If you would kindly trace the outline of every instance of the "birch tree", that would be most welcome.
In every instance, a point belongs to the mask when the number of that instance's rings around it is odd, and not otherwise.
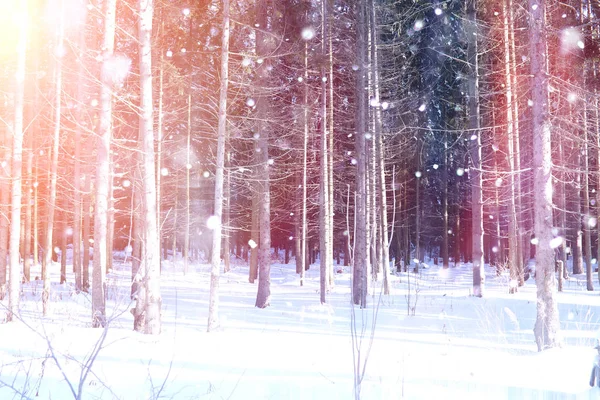
[[[546,3],[552,3],[544,0],[529,0],[529,11],[530,15],[529,30],[529,39],[530,43],[529,54],[531,64],[532,108],[533,148],[535,149],[533,157],[534,183],[534,227],[535,235],[538,240],[535,259],[537,267],[536,274],[537,298],[537,314],[534,330],[534,334],[538,349],[540,351],[559,346],[559,317],[557,303],[555,296],[556,290],[555,275],[554,250],[549,246],[552,239],[552,211],[551,136],[548,97],[548,74],[547,45],[545,25]]]
[[[227,100],[229,76],[228,74],[229,50],[229,26],[230,22],[229,18],[230,8],[229,0],[223,0],[222,5],[223,14],[222,21],[221,56],[220,95],[218,121],[215,185],[214,211],[213,222],[210,224],[213,228],[210,288],[209,301],[208,332],[214,330],[219,326],[218,319],[220,262],[222,227],[224,173],[225,159],[225,150],[227,131]]]
[[[477,0],[468,0],[467,5],[467,26],[466,33],[468,45],[467,52],[467,60],[469,68],[468,89],[468,123],[470,135],[470,148],[472,167],[469,172],[471,179],[472,223],[473,289],[473,294],[478,297],[483,296],[484,286],[484,277],[483,228],[483,206],[481,160],[481,139],[479,97],[478,46],[476,10],[477,6]]]
[[[107,252],[108,246],[107,242],[108,224],[109,190],[110,168],[110,145],[112,133],[112,107],[113,85],[111,73],[111,65],[113,58],[115,35],[116,13],[116,0],[107,0],[104,4],[104,38],[102,46],[103,65],[101,75],[101,85],[100,104],[101,110],[97,145],[96,176],[95,196],[96,200],[94,222],[94,251],[92,285],[92,327],[104,327],[106,322],[105,301],[105,281],[107,262],[107,258],[113,256]]]
[[[24,126],[23,122],[24,102],[24,94],[26,63],[27,37],[28,22],[27,15],[27,0],[19,0],[18,4],[19,26],[17,49],[17,63],[15,85],[14,112],[12,143],[12,161],[11,216],[9,251],[9,302],[7,317],[7,321],[11,321],[18,312],[20,294],[21,272],[19,247],[20,242],[22,192],[22,168],[23,136]]]
[[[59,15],[56,37],[57,54],[55,62],[54,81],[54,105],[52,145],[50,156],[51,163],[50,166],[48,205],[47,210],[47,221],[44,248],[44,256],[42,270],[43,289],[42,294],[43,313],[45,317],[49,310],[49,303],[51,286],[48,269],[52,266],[53,240],[53,236],[57,191],[59,141],[60,139],[62,106],[63,76],[61,55],[64,44],[64,0],[60,0]]]
[[[134,328],[148,334],[159,334],[161,329],[160,263],[158,251],[158,239],[156,205],[155,153],[154,146],[152,76],[151,62],[152,58],[151,46],[153,11],[153,0],[139,0],[138,5],[139,20],[138,24],[140,87],[141,91],[140,95],[139,138],[140,142],[142,175],[143,231],[145,244],[142,251],[142,264],[140,268],[141,279],[136,300],[136,306],[133,312],[135,319]]]

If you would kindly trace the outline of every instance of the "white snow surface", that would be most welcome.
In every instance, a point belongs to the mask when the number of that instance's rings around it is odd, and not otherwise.
[[[600,389],[588,387],[594,355],[593,342],[600,329],[600,299],[597,292],[586,292],[585,276],[574,276],[565,282],[564,292],[557,294],[564,347],[538,353],[532,332],[536,314],[535,286],[531,278],[516,294],[508,295],[509,279],[506,273],[496,277],[495,269],[487,267],[484,298],[471,297],[472,267],[463,263],[445,270],[433,264],[417,273],[390,275],[391,295],[381,295],[381,282],[371,282],[367,309],[353,308],[350,300],[351,268],[336,265],[335,287],[327,294],[327,305],[319,302],[319,265],[312,265],[301,288],[293,259],[288,265],[275,261],[271,270],[271,306],[265,309],[254,308],[257,285],[248,283],[248,266],[239,260],[220,280],[220,331],[206,333],[210,265],[194,264],[184,276],[182,262],[163,261],[162,282],[162,335],[150,336],[134,332],[130,295],[131,265],[118,260],[107,278],[107,312],[111,320],[107,330],[91,328],[91,296],[74,290],[70,266],[67,284],[57,284],[60,267],[56,262],[51,268],[53,283],[49,316],[41,317],[41,280],[23,285],[20,321],[0,324],[0,399],[73,399],[81,386],[84,399],[342,399],[354,398],[354,368],[357,363],[365,370],[361,388],[361,399],[600,399]],[[106,336],[87,376],[82,377],[89,359],[104,332]],[[7,299],[0,302],[0,322],[5,322]],[[407,295],[410,286],[410,305],[416,305],[409,314]],[[352,337],[353,325],[356,332],[354,347]],[[32,277],[41,274],[34,267]]]

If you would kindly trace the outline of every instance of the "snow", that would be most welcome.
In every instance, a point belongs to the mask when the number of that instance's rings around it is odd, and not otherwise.
[[[353,397],[355,356],[351,331],[353,315],[357,334],[354,346],[360,347],[360,365],[367,367],[361,389],[362,399],[530,399],[535,398],[598,399],[600,390],[587,387],[594,355],[595,340],[600,331],[600,303],[597,292],[586,292],[585,276],[576,276],[564,282],[564,290],[558,297],[564,348],[537,353],[532,332],[536,314],[536,294],[532,278],[515,294],[508,294],[510,279],[507,271],[498,277],[494,268],[486,267],[486,284],[483,298],[472,297],[472,266],[464,262],[445,270],[426,259],[419,273],[390,275],[391,295],[382,295],[379,282],[372,282],[366,311],[350,306],[350,268],[336,265],[335,283],[324,306],[319,303],[319,266],[314,264],[306,273],[305,285],[300,288],[293,261],[286,265],[276,260],[271,269],[271,306],[264,310],[253,307],[257,286],[248,282],[248,265],[235,259],[232,271],[220,276],[220,331],[206,334],[210,264],[193,264],[184,276],[182,262],[164,261],[161,286],[163,334],[151,337],[133,331],[132,303],[129,296],[130,265],[115,260],[114,270],[107,275],[107,312],[111,321],[108,330],[90,328],[91,299],[88,294],[74,292],[70,267],[67,284],[53,283],[49,316],[41,318],[41,281],[30,282],[23,287],[20,322],[0,324],[0,382],[27,393],[24,398],[59,399],[73,398],[67,379],[77,393],[81,372],[103,334],[107,335],[82,386],[85,398],[118,399],[222,399],[348,399]],[[0,387],[0,399],[15,398],[12,387]],[[60,266],[55,263],[51,269],[53,282],[58,282]],[[0,320],[4,320],[6,300],[1,302]],[[53,354],[61,365],[59,370],[52,358]],[[39,276],[39,269],[34,268],[31,276]]]

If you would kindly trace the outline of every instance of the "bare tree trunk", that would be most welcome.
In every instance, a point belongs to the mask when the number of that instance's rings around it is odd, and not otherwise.
[[[89,267],[90,261],[90,244],[91,220],[91,189],[91,166],[88,165],[84,173],[84,188],[82,208],[83,216],[82,240],[83,244],[82,249],[83,253],[82,270],[82,290],[87,292],[90,287]]]
[[[308,238],[307,213],[307,166],[308,151],[309,129],[309,114],[308,93],[309,89],[308,74],[308,44],[304,43],[304,78],[303,119],[303,132],[302,175],[302,182],[301,187],[302,193],[301,197],[302,201],[301,208],[301,244],[300,255],[301,259],[300,280],[300,286],[303,286],[305,277],[306,265],[310,263],[307,258],[307,253],[308,249],[307,242]]]
[[[227,134],[227,101],[229,77],[228,73],[229,51],[229,29],[230,31],[229,9],[230,5],[229,0],[222,0],[222,10],[223,14],[222,21],[221,56],[220,91],[220,96],[218,116],[217,148],[215,182],[214,213],[215,223],[213,229],[211,272],[209,302],[209,311],[207,331],[213,331],[219,327],[218,313],[219,299],[220,256],[221,250],[222,223],[224,174],[225,158],[225,150]]]
[[[9,249],[10,209],[9,205],[11,200],[10,198],[11,188],[11,171],[12,163],[8,162],[4,166],[0,166],[2,174],[0,184],[0,300],[4,299],[7,290],[8,254]],[[3,136],[0,143],[4,145],[4,150],[2,156],[2,160],[10,160],[11,156],[12,140],[12,127],[7,127],[8,134]]]
[[[508,0],[508,13],[510,63],[510,77],[512,84],[511,93],[512,91],[512,117],[511,121],[513,126],[514,138],[515,167],[516,171],[520,171],[521,166],[520,159],[521,155],[520,148],[520,129],[518,93],[519,84],[518,80],[517,61],[515,35],[515,21],[513,0]],[[517,281],[519,286],[524,285],[524,275],[523,270],[524,250],[529,247],[530,238],[522,234],[520,239],[518,233],[523,228],[516,224],[517,246],[516,264]],[[516,195],[515,212],[518,216],[516,221],[523,218],[524,209],[522,205],[522,183],[519,172],[515,178],[516,188]]]
[[[61,203],[62,210],[60,214],[61,215],[60,234],[61,238],[60,255],[61,253],[60,262],[61,266],[60,275],[60,283],[62,284],[66,282],[67,264],[67,253],[68,231],[67,233],[68,225],[68,215],[67,211],[68,207],[68,197],[64,193],[63,195]],[[66,176],[66,168],[62,168],[62,176]]]
[[[374,127],[377,165],[379,184],[378,190],[380,199],[379,216],[380,222],[379,226],[381,253],[381,259],[383,278],[384,294],[389,294],[389,265],[390,261],[389,250],[388,223],[387,215],[388,211],[387,202],[387,190],[385,172],[385,154],[382,127],[382,105],[380,97],[380,72],[378,48],[378,32],[376,3],[375,0],[371,0],[371,37],[372,43],[371,52],[373,83],[373,89],[375,102],[374,115]]]
[[[472,166],[469,173],[471,180],[472,212],[472,246],[473,268],[473,294],[478,297],[482,297],[484,292],[484,284],[485,278],[483,244],[483,206],[481,160],[481,134],[480,125],[479,92],[478,52],[477,33],[476,0],[468,0],[467,5],[467,11],[468,27],[466,36],[468,41],[467,57],[469,66],[468,93],[469,128],[472,136],[476,135],[476,140],[470,140],[470,149]]]
[[[441,256],[442,254],[442,264],[444,269],[449,268],[449,243],[449,222],[448,199],[448,172],[449,168],[448,157],[448,135],[446,131],[444,134],[444,156],[442,171],[443,190],[442,205],[443,222],[442,243]]]
[[[56,201],[56,195],[58,158],[61,124],[62,80],[62,61],[57,56],[55,69],[54,94],[55,98],[54,109],[54,121],[51,157],[50,184],[49,193],[47,224],[46,228],[44,262],[46,267],[42,275],[43,285],[42,300],[44,317],[48,314],[49,308],[50,290],[51,290],[49,274],[48,270],[52,264],[54,218]],[[64,41],[64,1],[61,2],[59,22],[57,28],[57,47],[62,49]]]
[[[260,176],[258,183],[259,189],[259,236],[260,241],[258,255],[258,288],[255,306],[259,308],[264,308],[270,305],[270,269],[271,265],[270,252],[271,246],[270,223],[270,214],[269,149],[269,129],[268,96],[260,94],[256,101],[256,111],[258,124],[257,131],[259,136],[257,142],[257,166]],[[270,50],[266,48],[266,34],[263,30],[269,30],[270,26],[267,18],[268,10],[265,0],[257,0],[256,7],[258,17],[257,21],[260,28],[256,30],[257,56],[264,57],[268,55]],[[264,62],[258,67],[257,72],[259,90],[264,91],[268,84],[269,72]]]
[[[226,152],[224,195],[223,228],[224,231],[223,240],[223,255],[224,271],[225,273],[229,272],[231,268],[231,264],[230,260],[231,256],[231,239],[232,235],[230,214],[231,200],[231,172],[230,168],[231,164],[231,154],[228,149]]]
[[[10,259],[9,263],[10,267],[8,288],[9,292],[9,301],[7,317],[7,321],[12,321],[15,314],[19,315],[19,306],[21,282],[21,272],[19,246],[21,222],[22,190],[22,166],[23,136],[24,126],[23,121],[24,99],[24,91],[26,67],[27,33],[27,4],[26,0],[20,0],[19,5],[23,20],[19,26],[17,49],[17,61],[15,87],[12,153],[11,223],[10,230],[9,253]]]
[[[250,249],[249,278],[249,282],[252,283],[258,278],[258,245],[260,241],[259,238],[259,199],[257,178],[259,174],[256,165],[253,169],[255,180],[251,185],[252,195],[252,206],[251,237],[249,245]],[[254,156],[255,160],[256,156]]]
[[[335,128],[334,121],[334,65],[333,54],[334,56],[333,42],[332,27],[334,19],[334,14],[331,9],[333,2],[325,2],[328,9],[328,16],[329,21],[327,25],[328,37],[328,49],[327,53],[329,58],[328,61],[328,88],[329,98],[327,120],[328,124],[329,148],[328,167],[329,177],[328,181],[329,187],[328,191],[329,195],[329,246],[330,246],[329,253],[332,256],[334,252],[334,180],[333,169],[334,163],[333,159],[334,153],[334,132]],[[335,278],[335,274],[333,262],[330,262],[329,281],[329,286],[333,287]]]
[[[583,107],[583,140],[582,147],[583,153],[582,157],[583,165],[583,233],[584,252],[586,267],[586,287],[588,291],[593,291],[592,264],[591,243],[590,214],[589,175],[589,152],[588,148],[589,126],[587,105],[587,100]]]
[[[184,265],[184,274],[188,274],[189,262],[190,232],[190,174],[191,166],[190,162],[191,154],[191,104],[192,98],[190,93],[188,96],[188,110],[187,131],[186,154],[186,227],[184,233],[184,245],[182,253]]]
[[[504,39],[505,45],[504,49],[505,61],[506,109],[508,145],[509,183],[508,224],[508,258],[511,282],[509,288],[509,293],[516,293],[518,288],[519,276],[519,271],[518,234],[517,236],[518,227],[516,201],[516,197],[518,193],[517,188],[515,166],[516,162],[515,147],[516,136],[513,118],[513,81],[511,75],[510,28],[510,12],[511,0],[507,0],[503,3],[504,9]]]
[[[92,327],[104,327],[106,323],[105,303],[106,299],[105,286],[105,279],[107,267],[107,249],[108,215],[110,188],[110,145],[112,134],[112,88],[113,84],[109,64],[113,56],[115,37],[116,11],[116,0],[107,0],[104,4],[104,24],[103,57],[104,63],[102,67],[100,103],[101,108],[97,147],[95,190],[94,248],[92,290]]]
[[[74,222],[73,227],[73,268],[75,275],[75,286],[77,292],[83,289],[82,275],[81,244],[82,240],[81,223],[82,216],[81,173],[81,145],[85,105],[86,101],[85,96],[85,82],[83,77],[86,72],[86,67],[81,56],[86,53],[85,28],[83,23],[82,25],[78,40],[78,64],[79,62],[78,75],[77,106],[77,121],[75,129],[74,171],[73,180],[74,184],[73,213]],[[84,8],[85,14],[84,21],[87,21],[87,8]]]
[[[136,317],[143,314],[144,326],[144,333],[156,335],[160,333],[161,327],[160,261],[158,251],[158,236],[156,214],[156,191],[153,117],[151,51],[151,47],[153,8],[153,0],[139,0],[139,50],[140,72],[140,137],[142,157],[143,217],[145,241],[142,265],[142,284],[138,294],[135,312]]]
[[[25,208],[24,235],[23,266],[23,276],[25,282],[30,282],[31,278],[31,257],[32,235],[32,207],[33,175],[33,159],[34,155],[33,142],[33,135],[31,131],[27,135],[26,155],[27,154],[25,190],[25,196],[24,200]]]
[[[114,168],[112,155],[109,152],[109,169],[108,188],[107,221],[106,244],[107,247],[106,270],[107,275],[112,270],[113,266],[114,234],[115,218],[114,203],[115,205],[114,196]]]
[[[320,166],[321,168],[319,202],[320,240],[320,301],[323,305],[326,301],[326,296],[328,281],[328,273],[331,268],[329,264],[332,258],[329,252],[330,247],[329,236],[329,213],[330,209],[329,204],[330,197],[328,192],[329,188],[328,156],[327,123],[327,84],[326,79],[321,79],[321,127],[320,150]],[[327,36],[328,29],[327,2],[323,1],[321,5],[322,27],[322,32],[321,49],[323,60],[327,59]],[[326,78],[327,72],[327,64],[323,62],[321,68],[321,76]]]
[[[417,146],[417,153],[416,157],[417,161],[417,175],[415,180],[416,190],[416,196],[415,235],[415,258],[414,256],[415,265],[414,272],[418,273],[420,265],[421,259],[421,251],[420,247],[421,237],[421,207],[420,188],[421,184],[420,159],[420,143]]]
[[[365,134],[367,119],[366,99],[365,95],[367,70],[365,65],[367,50],[367,22],[365,18],[366,8],[365,0],[357,2],[357,10],[358,18],[356,30],[357,40],[356,48],[358,69],[357,74],[356,92],[357,104],[355,121],[356,125],[355,149],[357,162],[356,169],[355,231],[354,248],[353,288],[352,292],[354,304],[358,305],[362,308],[366,307],[367,289],[368,250],[367,231],[367,189],[366,185],[367,165],[367,158]]]
[[[547,50],[545,24],[546,2],[542,0],[529,0],[530,18],[529,34],[532,83],[532,112],[533,146],[536,150],[533,155],[534,182],[534,221],[535,235],[539,242],[536,251],[537,316],[534,331],[537,346],[539,351],[559,346],[559,317],[557,303],[555,296],[556,287],[555,276],[554,251],[549,245],[552,238],[552,179],[551,136],[548,103],[548,77]]]
[[[160,269],[162,272],[162,257],[163,237],[162,230],[163,226],[161,205],[162,187],[161,173],[162,169],[162,157],[163,135],[163,121],[164,73],[164,58],[162,50],[159,61],[159,73],[158,104],[156,150],[156,161],[157,165],[156,170],[156,200],[158,232],[158,249]],[[164,21],[161,26],[161,30],[160,34],[164,36]]]

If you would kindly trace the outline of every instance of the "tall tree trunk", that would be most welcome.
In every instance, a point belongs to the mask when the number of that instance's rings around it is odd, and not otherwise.
[[[162,158],[163,136],[163,112],[164,104],[163,100],[164,96],[164,57],[162,49],[159,61],[159,77],[157,121],[156,156],[156,172],[156,198],[158,241],[158,249],[160,269],[162,272],[162,259],[163,235],[162,230],[163,226],[161,205],[162,187],[161,170],[162,172]],[[164,36],[164,21],[161,25],[161,36]]]
[[[7,274],[9,265],[7,261],[9,248],[10,213],[10,209],[9,205],[11,201],[10,197],[11,189],[11,173],[12,163],[7,161],[4,165],[0,166],[2,174],[0,182],[0,300],[4,299],[7,289]],[[10,160],[11,156],[12,140],[12,126],[6,128],[7,134],[3,136],[0,141],[4,148],[2,156],[2,160]]]
[[[329,205],[330,196],[329,195],[328,148],[327,127],[327,101],[328,97],[327,84],[327,66],[325,61],[327,58],[327,36],[328,30],[327,1],[322,1],[321,5],[322,27],[321,54],[323,58],[321,69],[321,108],[320,112],[321,118],[320,157],[320,182],[319,205],[320,239],[320,301],[323,305],[326,301],[326,296],[328,281],[328,273],[331,268],[329,264],[333,258],[329,253],[330,248]]]
[[[33,175],[33,159],[34,155],[33,138],[33,133],[30,131],[27,136],[26,141],[26,151],[27,157],[25,186],[24,184],[25,192],[24,203],[25,207],[24,236],[23,263],[23,277],[25,282],[30,282],[31,278],[31,257],[32,235],[32,207]]]
[[[269,132],[270,128],[268,106],[269,97],[261,93],[256,99],[257,129],[258,136],[257,143],[257,167],[260,174],[259,185],[259,228],[258,273],[258,288],[255,306],[259,308],[264,308],[270,305],[270,269],[271,265],[270,252],[271,245],[270,222],[269,141]],[[268,34],[263,31],[271,28],[267,16],[269,11],[265,0],[256,1],[257,21],[260,28],[256,30],[257,56],[264,59],[272,49],[267,49],[266,38]],[[260,92],[268,87],[269,77],[269,71],[263,62],[257,69],[258,84]]]
[[[532,112],[533,146],[536,150],[533,155],[534,185],[534,223],[535,235],[539,242],[536,248],[536,257],[537,315],[534,331],[537,346],[539,351],[559,346],[559,317],[557,303],[555,296],[556,289],[555,276],[554,251],[549,245],[552,238],[552,178],[551,137],[548,102],[548,75],[547,50],[545,24],[546,4],[545,0],[529,0],[530,20],[529,32],[532,85]]]
[[[224,193],[223,227],[223,254],[224,272],[226,273],[230,271],[231,267],[231,263],[230,259],[231,255],[231,240],[232,236],[230,211],[231,205],[231,168],[230,170],[231,162],[231,155],[230,150],[226,150],[225,172]]]
[[[380,248],[383,278],[384,294],[389,294],[389,245],[387,211],[387,191],[385,173],[385,155],[382,128],[382,106],[380,95],[380,71],[378,45],[379,41],[376,4],[375,0],[371,0],[370,8],[371,16],[371,22],[370,26],[371,34],[371,59],[374,106],[373,112],[374,114],[374,130],[375,136],[374,140],[375,146],[377,165],[378,190],[380,203],[379,206],[379,228],[380,238],[379,242]]]
[[[215,225],[213,229],[211,272],[209,301],[208,332],[218,329],[219,323],[218,317],[219,295],[220,258],[221,248],[222,224],[224,174],[225,158],[225,151],[227,132],[227,100],[229,76],[228,64],[229,58],[229,31],[230,27],[229,12],[229,0],[222,0],[222,10],[223,14],[222,21],[221,56],[220,91],[220,96],[218,116],[217,148],[215,182],[214,213]]]
[[[586,287],[588,291],[593,291],[592,264],[591,235],[590,220],[591,216],[590,212],[589,177],[589,145],[588,141],[589,135],[589,126],[587,105],[587,100],[583,107],[583,140],[582,147],[583,153],[582,157],[583,193],[583,243],[586,268]]]
[[[84,112],[86,108],[86,90],[84,77],[86,72],[86,68],[82,56],[87,52],[85,36],[86,29],[83,23],[82,25],[78,40],[78,62],[79,66],[78,71],[77,108],[76,114],[77,122],[75,130],[74,168],[73,183],[74,181],[73,214],[74,219],[72,240],[73,242],[73,270],[75,274],[75,286],[77,292],[83,289],[82,275],[81,245],[82,241],[81,223],[82,215],[82,197],[81,172],[82,168],[81,151],[81,146],[84,116]],[[85,14],[84,21],[87,21],[87,8],[84,9]]]
[[[301,253],[300,286],[304,285],[306,266],[311,263],[307,257],[308,248],[307,243],[308,237],[307,214],[307,178],[308,156],[309,124],[309,106],[308,101],[309,85],[308,78],[309,74],[308,65],[308,44],[304,43],[304,79],[303,108],[303,141],[302,164],[302,181],[301,188],[302,192],[301,197]]]
[[[191,160],[191,103],[192,99],[191,94],[188,94],[187,105],[187,119],[186,164],[186,227],[184,231],[184,245],[182,253],[184,265],[184,274],[187,274],[189,266],[190,231],[190,191],[190,182]]]
[[[26,67],[27,33],[27,0],[19,0],[19,7],[22,20],[19,25],[17,49],[17,62],[15,86],[13,132],[12,133],[12,159],[11,218],[9,251],[10,261],[9,282],[8,286],[9,294],[9,301],[7,317],[7,321],[12,321],[15,314],[19,314],[19,306],[21,282],[21,272],[19,246],[21,222],[22,190],[22,166],[23,136],[24,126],[23,122],[25,77]]]
[[[92,199],[91,192],[92,188],[91,181],[91,172],[92,168],[91,165],[86,165],[84,172],[84,187],[82,207],[83,216],[82,239],[82,249],[83,253],[82,270],[82,290],[88,291],[90,287],[89,267],[90,263],[90,248],[91,216]]]
[[[116,15],[116,0],[107,0],[104,4],[104,38],[102,47],[104,63],[102,67],[100,103],[101,108],[97,147],[96,173],[95,188],[94,245],[92,288],[92,327],[104,327],[106,323],[105,300],[106,300],[105,281],[108,254],[107,253],[108,213],[110,189],[110,145],[112,133],[112,88],[113,84],[109,64],[112,60],[114,50]]]
[[[510,279],[509,292],[514,294],[517,290],[520,277],[519,268],[520,263],[518,249],[519,244],[516,196],[518,195],[516,177],[517,172],[515,172],[517,154],[515,154],[515,141],[518,140],[515,133],[513,106],[514,97],[513,94],[513,83],[511,67],[510,31],[511,31],[510,17],[512,1],[507,0],[503,3],[504,13],[504,41],[506,100],[506,122],[508,142],[509,188],[508,219],[508,258],[510,274]]]
[[[42,300],[44,317],[48,314],[51,287],[50,283],[49,270],[52,264],[53,240],[54,219],[55,215],[58,160],[59,144],[60,140],[62,103],[62,61],[58,56],[56,60],[54,83],[54,120],[51,156],[49,197],[47,211],[47,223],[44,247],[45,249],[43,262],[45,265],[42,276],[43,284]],[[57,28],[57,48],[62,48],[64,44],[64,1],[61,1],[59,22]]]
[[[367,233],[367,189],[366,185],[367,165],[367,158],[365,134],[367,119],[366,99],[365,95],[367,70],[365,65],[367,45],[367,28],[365,14],[367,12],[365,0],[360,0],[357,4],[358,19],[356,29],[357,43],[356,47],[357,55],[357,70],[356,97],[357,101],[355,122],[356,126],[355,149],[357,163],[356,168],[355,221],[353,284],[352,294],[354,303],[362,308],[366,307],[367,289],[368,250]]]
[[[445,269],[449,268],[449,239],[449,221],[448,198],[448,172],[449,168],[448,157],[448,133],[444,132],[444,151],[442,171],[443,190],[442,205],[443,228],[442,235],[442,247],[441,251],[443,268]]]
[[[258,245],[260,241],[259,238],[259,216],[260,212],[259,208],[258,179],[259,174],[258,167],[254,165],[253,172],[255,180],[251,183],[252,199],[252,206],[251,227],[249,246],[250,248],[249,277],[249,282],[253,284],[258,277]],[[254,159],[256,159],[256,155],[254,155]]]
[[[332,9],[333,5],[333,1],[326,1],[326,6],[328,9],[328,17],[329,21],[327,25],[328,48],[327,52],[328,56],[328,97],[329,95],[327,120],[328,124],[329,149],[328,166],[329,177],[328,181],[329,187],[329,236],[329,254],[333,257],[334,249],[334,178],[333,169],[334,163],[333,159],[334,151],[334,129],[335,131],[334,119],[334,61],[333,57],[334,53],[332,28],[335,16]],[[335,274],[333,262],[330,262],[329,281],[329,286],[333,287]]]
[[[153,125],[152,75],[151,60],[152,55],[151,48],[153,8],[153,0],[139,0],[139,51],[140,73],[140,136],[142,157],[143,205],[143,218],[145,241],[142,265],[142,282],[141,289],[138,294],[135,312],[135,316],[138,317],[143,314],[144,328],[144,333],[156,335],[160,333],[161,327],[160,261],[158,251],[158,236],[156,215],[156,190],[154,136]]]
[[[68,215],[67,210],[69,205],[68,200],[68,196],[65,194],[63,194],[61,205],[62,210],[60,214],[61,215],[60,234],[61,239],[60,252],[61,255],[60,260],[61,267],[60,274],[60,283],[62,284],[66,282],[67,264],[67,254],[68,232]],[[62,168],[62,176],[66,176],[66,168]]]
[[[468,0],[467,5],[467,11],[468,27],[466,36],[468,41],[467,57],[469,66],[468,97],[469,129],[472,135],[476,136],[475,141],[471,136],[470,145],[470,150],[472,166],[469,173],[471,180],[472,224],[473,290],[473,294],[478,297],[482,297],[484,292],[484,282],[485,278],[483,244],[483,206],[481,160],[481,140],[479,98],[479,82],[478,59],[477,26],[476,8],[477,0]]]

